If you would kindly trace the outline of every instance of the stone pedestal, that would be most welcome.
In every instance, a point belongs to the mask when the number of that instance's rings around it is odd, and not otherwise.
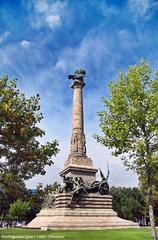
[[[77,177],[75,176],[81,177],[83,178],[85,182],[92,182],[96,180],[96,176],[97,168],[96,170],[93,166],[92,160],[86,156],[81,156],[69,155],[69,157],[67,161],[65,161],[64,168],[64,170],[60,172],[60,176],[67,175],[65,176]]]
[[[73,202],[72,207],[73,208],[69,208],[68,205],[71,195],[69,194],[60,194],[56,195],[54,207],[53,209],[42,209],[34,220],[28,224],[27,228],[39,228],[45,230],[68,230],[91,229],[97,229],[116,228],[137,227],[138,225],[134,222],[122,219],[117,216],[117,213],[112,210],[112,196],[108,195],[102,196],[98,194],[90,194],[86,196],[83,196],[79,203]]]

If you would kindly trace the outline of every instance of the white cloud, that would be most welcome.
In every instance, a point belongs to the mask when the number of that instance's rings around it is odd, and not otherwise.
[[[118,14],[118,9],[112,5],[109,6],[106,2],[107,1],[98,1],[97,3],[97,7],[102,14],[105,18],[110,18],[108,17],[114,16]],[[91,1],[90,3],[96,7],[96,2]]]
[[[46,22],[48,23],[49,27],[53,28],[57,26],[60,26],[61,24],[61,20],[59,15],[50,15],[46,17]]]
[[[0,34],[0,44],[2,44],[7,38],[10,33],[9,31],[5,31],[1,36]]]
[[[34,3],[34,5],[36,9],[37,12],[42,13],[46,12],[47,11],[49,7],[47,1],[43,0],[36,0]]]
[[[151,1],[149,0],[129,0],[129,5],[131,10],[135,12],[137,14],[141,16],[142,16],[147,12],[151,5]]]
[[[119,31],[118,35],[120,42],[120,43],[123,48],[132,49],[133,51],[133,48],[138,46],[139,44],[138,40],[137,42],[136,40],[136,36],[131,33],[131,32],[126,29],[123,29]]]
[[[39,29],[44,26],[46,27],[47,26],[53,29],[53,28],[61,26],[62,22],[65,22],[62,20],[71,15],[67,13],[69,12],[69,10],[67,5],[67,1],[61,1],[57,0],[57,1],[48,2],[45,0],[44,1],[40,0],[34,0],[33,3],[34,10],[34,14],[30,14],[30,22],[33,28]],[[31,6],[28,2],[27,6],[30,12],[30,8],[32,11],[32,4]]]
[[[60,15],[60,14],[62,15],[66,15],[68,11],[68,7],[67,2],[66,0],[64,1],[63,1],[57,0],[59,1],[55,1],[51,4],[50,4],[48,13],[50,13]]]
[[[24,48],[28,48],[30,46],[30,42],[26,40],[22,40],[24,41],[21,41],[21,46]]]
[[[65,61],[66,60],[59,60],[55,65],[56,70],[57,69],[66,70],[66,65],[67,65]]]
[[[136,21],[137,21],[139,17],[142,17],[144,21],[145,20],[149,20],[152,16],[154,12],[157,8],[158,5],[154,2],[156,1],[150,0],[129,0],[128,4],[129,8],[129,9],[133,15],[133,20]]]
[[[99,74],[100,72],[100,67],[102,70],[102,74],[108,70],[109,71],[117,71],[116,66],[117,63],[120,57],[120,55],[116,52],[118,51],[114,51],[115,46],[113,44],[113,37],[108,36],[110,37],[107,38],[107,34],[105,33],[100,33],[100,32],[96,34],[95,29],[92,31],[86,34],[80,42],[79,44],[74,47],[66,47],[62,49],[58,56],[58,60],[56,64],[56,67],[64,69],[69,69],[71,65],[72,70],[76,68],[81,67],[86,68],[88,71],[93,69],[94,74]]]

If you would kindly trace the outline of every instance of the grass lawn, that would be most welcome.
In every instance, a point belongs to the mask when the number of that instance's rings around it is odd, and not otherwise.
[[[22,229],[17,229],[13,228],[15,229],[0,229],[0,239],[7,240],[13,239],[16,240],[23,239],[27,240],[34,239],[50,239],[79,240],[131,240],[150,240],[150,229],[141,228],[137,229],[115,229],[99,230],[69,231],[59,231],[61,232],[55,231],[42,231],[38,230]]]

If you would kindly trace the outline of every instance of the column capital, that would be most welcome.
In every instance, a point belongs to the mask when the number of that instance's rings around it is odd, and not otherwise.
[[[83,88],[86,84],[86,82],[85,84],[83,80],[75,79],[74,79],[72,84],[71,87],[72,89],[77,88]]]

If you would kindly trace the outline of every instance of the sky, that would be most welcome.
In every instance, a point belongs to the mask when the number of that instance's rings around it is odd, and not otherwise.
[[[85,130],[87,145],[87,155],[92,158],[95,167],[101,168],[105,175],[107,171],[106,164],[109,163],[110,169],[110,186],[121,186],[130,187],[137,186],[137,176],[132,172],[126,171],[120,159],[112,156],[110,150],[96,142],[92,136],[96,133],[101,134],[97,112],[101,111],[104,107],[101,101],[102,96],[108,97],[108,84],[111,80],[116,81],[119,71],[127,71],[129,65],[134,65],[139,63],[142,58],[148,61],[154,69],[158,69],[157,55],[158,57],[158,0],[153,0],[43,0],[0,0],[0,76],[7,74],[10,79],[17,78],[18,87],[28,97],[39,93],[41,98],[40,102],[41,108],[44,118],[39,126],[47,132],[41,143],[55,139],[59,141],[60,152],[57,157],[53,157],[54,165],[50,167],[46,167],[46,176],[37,176],[26,183],[29,188],[33,188],[37,183],[50,184],[56,181],[61,181],[58,172],[63,169],[64,162],[68,156],[70,147],[72,103],[72,90],[70,87],[71,82],[67,79],[68,74],[72,74],[76,69],[81,68],[85,69],[87,74],[85,79],[86,85],[84,89],[84,112]]]

